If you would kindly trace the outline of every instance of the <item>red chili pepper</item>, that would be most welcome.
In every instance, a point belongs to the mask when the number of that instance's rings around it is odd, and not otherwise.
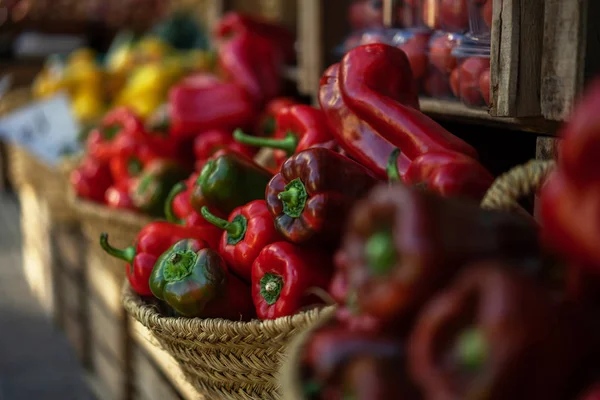
[[[142,122],[133,112],[126,108],[116,108],[108,113],[103,119],[99,127],[92,130],[87,139],[87,151],[89,156],[100,161],[107,162],[113,157],[120,154],[123,151],[130,151],[135,148],[135,143],[140,140],[144,127]]]
[[[576,108],[569,122],[561,131],[562,140],[559,149],[558,167],[548,178],[541,192],[540,199],[540,211],[544,228],[544,239],[550,247],[559,251],[573,263],[600,272],[600,247],[597,242],[600,235],[600,165],[597,152],[600,147],[600,115],[597,110],[600,105],[600,79],[591,85],[589,90]]]
[[[382,137],[369,125],[350,111],[340,93],[338,76],[339,64],[335,64],[326,71],[321,79],[319,95],[320,105],[326,116],[332,133],[341,147],[354,159],[371,170],[381,179],[388,179],[386,170],[389,156],[397,148]],[[399,159],[399,172],[404,173],[411,161],[402,153]],[[419,106],[415,88],[415,98],[408,101],[412,104]]]
[[[387,45],[378,43],[357,47],[346,54],[341,63],[339,73],[339,83],[341,95],[350,110],[372,127],[380,135],[398,148],[412,160],[423,154],[433,152],[456,152],[465,154],[477,159],[477,152],[473,147],[446,130],[440,125],[419,111],[414,101],[416,94],[415,83],[411,78],[409,62],[403,50]]]
[[[332,274],[331,257],[325,253],[308,248],[302,248],[286,242],[278,242],[266,246],[260,253],[252,265],[252,295],[257,314],[260,319],[273,319],[297,313],[304,306],[314,304],[317,300],[314,295],[310,295],[309,290],[313,288],[327,288]]]
[[[264,138],[247,135],[240,130],[234,131],[234,139],[241,143],[254,146],[258,146],[277,149],[274,153],[274,156],[278,166],[281,166],[287,158],[296,153],[332,141],[333,137],[328,126],[325,114],[319,109],[305,105],[297,105],[281,109],[276,117],[277,130],[274,138]]]
[[[257,34],[245,31],[238,34],[221,44],[218,49],[219,63],[226,77],[237,84],[246,91],[256,104],[262,105],[281,94],[282,86],[282,78],[280,72],[283,64],[281,54],[271,41]]]
[[[105,202],[109,208],[122,209],[136,210],[136,209],[129,194],[129,189],[127,186],[123,187],[117,186],[111,186],[106,190],[105,195]]]
[[[79,167],[72,172],[70,176],[70,182],[78,196],[95,202],[102,203],[105,201],[105,192],[113,183],[109,166],[105,163],[103,163],[91,158],[86,158]]]
[[[135,245],[122,250],[111,247],[108,242],[108,235],[104,233],[100,238],[100,244],[107,253],[128,263],[127,276],[132,287],[139,295],[152,296],[149,285],[149,279],[156,260],[173,245],[183,239],[193,239],[207,243],[212,249],[217,247],[220,234],[219,230],[209,225],[201,227],[185,227],[165,222],[154,222],[145,226],[137,235]]]
[[[234,210],[227,220],[218,217],[211,213],[207,207],[202,208],[202,216],[210,223],[223,230],[219,248],[220,253],[235,274],[250,284],[252,264],[264,247],[281,239],[281,237],[275,228],[272,217],[267,208],[264,200],[256,200]]]
[[[183,80],[171,89],[169,96],[171,127],[170,133],[176,137],[187,137],[194,136],[201,132],[213,129],[233,129],[252,126],[257,112],[255,105],[246,92],[238,84],[222,82],[212,76],[200,74]]]
[[[206,161],[213,156],[218,150],[225,149],[229,149],[252,158],[256,153],[256,149],[249,146],[246,146],[234,140],[232,132],[228,130],[219,129],[215,129],[204,132],[197,136],[194,142],[194,150],[196,161],[203,166]]]
[[[254,130],[256,135],[262,137],[273,137],[277,130],[276,116],[281,109],[299,104],[294,99],[285,97],[280,97],[272,100],[267,104]]]
[[[287,28],[255,17],[234,12],[229,12],[223,16],[217,25],[215,32],[217,38],[221,38],[233,36],[247,32],[260,35],[266,39],[270,40],[281,52],[284,56],[286,62],[290,64],[294,63],[296,57],[295,44],[295,37]]]

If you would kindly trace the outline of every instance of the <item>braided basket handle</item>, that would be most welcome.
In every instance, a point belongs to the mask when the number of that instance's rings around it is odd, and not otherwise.
[[[511,211],[519,208],[518,200],[535,192],[541,188],[546,178],[555,166],[555,161],[546,161],[532,160],[525,164],[514,168],[497,178],[488,190],[481,203],[481,207],[485,209],[491,209],[507,211]]]

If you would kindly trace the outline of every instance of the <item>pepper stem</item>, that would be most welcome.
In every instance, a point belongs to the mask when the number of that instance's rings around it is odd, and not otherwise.
[[[397,164],[398,163],[398,159],[401,153],[400,149],[396,148],[390,155],[387,162],[386,171],[388,178],[389,182],[397,182],[401,180],[401,179]]]
[[[163,273],[164,279],[168,282],[173,282],[182,280],[191,274],[198,258],[198,256],[193,250],[186,250],[184,251],[176,251],[171,254],[164,267]]]
[[[110,255],[114,257],[122,260],[130,264],[132,264],[136,254],[135,246],[131,246],[124,249],[117,249],[111,246],[108,241],[108,233],[101,233],[100,238],[100,244],[104,251]]]
[[[278,199],[282,201],[283,208],[283,212],[287,215],[293,218],[298,218],[304,209],[308,195],[305,186],[298,177],[286,185],[284,190],[278,194]]]
[[[173,209],[173,204],[175,197],[187,189],[187,185],[183,182],[179,182],[172,188],[165,202],[165,206],[164,211],[167,221],[174,224],[180,225],[184,225],[184,220],[177,217]]]
[[[240,242],[245,236],[247,225],[247,218],[240,214],[235,217],[231,222],[216,216],[209,211],[208,207],[204,206],[201,210],[201,214],[208,222],[217,227],[226,231],[227,233],[227,243],[234,245]]]
[[[234,131],[233,137],[236,141],[243,144],[260,147],[264,147],[283,150],[290,156],[294,154],[298,145],[298,137],[292,132],[287,132],[285,138],[281,139],[258,137],[245,134],[242,130],[238,129]]]
[[[382,230],[372,235],[367,241],[365,247],[365,255],[368,266],[375,275],[383,275],[389,272],[396,263],[396,254],[394,246],[392,231],[388,230]]]
[[[260,293],[263,298],[268,305],[272,305],[276,303],[280,296],[284,284],[283,280],[281,276],[269,273],[267,273],[260,279],[260,286],[261,288]]]
[[[480,369],[486,360],[488,352],[488,347],[486,339],[483,333],[479,328],[471,327],[461,333],[458,339],[457,350],[460,364],[471,371],[476,371]]]

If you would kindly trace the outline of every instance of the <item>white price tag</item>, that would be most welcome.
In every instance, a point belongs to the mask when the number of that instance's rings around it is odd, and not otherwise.
[[[25,148],[45,162],[51,165],[57,165],[62,155],[78,151],[80,146],[77,139],[80,128],[78,122],[72,115],[69,98],[66,94],[61,94],[50,99],[37,102],[13,112],[0,119],[0,137]]]

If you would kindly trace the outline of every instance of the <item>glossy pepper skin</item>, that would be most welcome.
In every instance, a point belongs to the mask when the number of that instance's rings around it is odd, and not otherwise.
[[[137,181],[130,189],[130,194],[134,205],[140,210],[151,215],[158,216],[162,216],[164,212],[164,205],[171,189],[176,183],[188,176],[188,172],[177,163],[173,161],[161,160],[156,160],[148,165],[144,170]]]
[[[248,145],[264,147],[276,149],[274,155],[277,165],[280,167],[287,158],[296,153],[317,146],[324,146],[334,139],[329,129],[325,115],[320,109],[305,105],[297,105],[281,109],[276,117],[276,122],[277,130],[274,138],[263,138],[247,135],[240,130],[234,131],[234,137],[237,141]]]
[[[132,287],[138,294],[146,296],[152,295],[149,286],[149,278],[155,263],[162,253],[178,241],[188,238],[192,238],[216,248],[220,232],[211,226],[199,228],[188,228],[160,221],[151,223],[145,226],[138,234],[135,241],[135,245],[122,250],[116,249],[108,245],[108,234],[102,234],[100,240],[101,247],[109,254],[124,261],[128,264],[127,269],[127,277]]]
[[[314,288],[326,289],[331,278],[331,257],[320,251],[308,248],[301,248],[287,242],[277,242],[264,247],[252,265],[251,278],[252,296],[257,315],[261,319],[274,319],[295,314],[303,307],[320,302],[317,298],[309,293],[309,289]]]
[[[144,125],[137,115],[128,109],[123,107],[114,109],[107,114],[103,119],[99,127],[92,129],[87,138],[87,151],[90,157],[102,162],[108,162],[113,157],[124,151],[132,151],[136,143],[142,137],[144,130]]]
[[[429,302],[419,316],[407,345],[411,375],[427,398],[465,399],[478,397],[484,392],[487,399],[568,399],[574,396],[572,384],[589,354],[589,339],[576,315],[563,304],[559,303],[532,281],[514,272],[514,268],[501,263],[489,262],[473,266],[460,275],[452,285]]]
[[[272,243],[282,239],[274,226],[273,219],[267,208],[264,200],[255,200],[241,207],[235,208],[227,220],[218,217],[212,214],[207,207],[202,207],[202,215],[206,221],[223,230],[219,247],[219,252],[230,267],[231,271],[247,283],[251,282],[252,265],[263,248]]]
[[[407,57],[403,51],[395,47],[383,44],[371,44],[358,47],[348,52],[341,62],[339,70],[339,83],[341,95],[349,109],[367,123],[380,135],[402,151],[411,160],[426,153],[437,152],[455,152],[464,154],[477,159],[478,155],[474,148],[462,140],[453,135],[433,120],[419,111],[415,105],[408,102],[414,99],[413,83],[410,75],[399,73],[410,68]],[[390,83],[390,77],[396,79]]]
[[[296,243],[316,242],[320,241],[330,243],[338,241],[348,213],[354,202],[376,184],[377,180],[366,168],[344,156],[324,148],[313,148],[296,154],[288,159],[283,165],[280,172],[269,183],[265,193],[267,205],[275,220],[275,225],[280,233],[289,241]]]
[[[387,166],[390,154],[397,148],[383,138],[368,124],[357,116],[349,109],[341,95],[339,85],[339,64],[335,64],[326,70],[320,82],[319,99],[320,105],[326,116],[328,124],[334,137],[342,148],[354,159],[371,170],[381,179],[387,179]],[[403,153],[399,155],[398,168],[403,174],[411,162]],[[417,91],[415,87],[413,96],[407,98],[408,105],[418,108]],[[402,71],[407,74],[411,74],[411,71]]]
[[[276,115],[283,109],[298,104],[294,99],[285,97],[278,97],[268,102],[254,129],[255,136],[264,137],[270,137],[274,136],[277,130]]]
[[[100,162],[90,158],[86,158],[79,167],[72,172],[70,176],[70,182],[77,196],[99,203],[104,203],[106,190],[114,183],[111,176],[109,166],[105,163]]]
[[[524,272],[541,277],[544,270],[541,266],[537,226],[529,219],[517,215],[481,210],[477,204],[455,199],[447,199],[399,184],[378,186],[364,199],[358,202],[348,220],[347,229],[340,251],[347,265],[337,273],[348,273],[349,286],[356,291],[358,309],[379,319],[390,328],[406,326],[423,304],[467,263],[483,259],[510,260]]]
[[[226,264],[216,251],[206,247],[206,243],[193,239],[185,239],[176,243],[160,256],[156,263],[149,280],[150,288],[154,296],[165,302],[181,315],[188,317],[221,318],[236,320],[245,320],[252,317],[253,311],[248,307],[249,300],[248,289],[239,279],[228,273]]]
[[[136,210],[136,209],[129,194],[129,189],[125,187],[113,185],[108,188],[105,193],[105,202],[108,207],[117,209],[121,209]]]
[[[198,165],[202,166],[207,162],[209,158],[213,157],[216,152],[222,149],[228,149],[244,155],[251,158],[256,154],[256,149],[252,147],[244,145],[234,140],[232,132],[228,130],[218,129],[213,129],[202,133],[195,138],[194,143],[194,152],[197,164]]]
[[[255,17],[235,12],[229,12],[223,16],[216,26],[215,33],[217,38],[225,38],[247,32],[259,35],[272,42],[279,50],[283,55],[286,62],[290,64],[294,63],[296,57],[295,44],[295,37],[287,28]]]
[[[223,213],[230,214],[234,209],[251,201],[264,198],[265,189],[271,178],[272,174],[244,156],[231,152],[227,153],[208,161],[202,170],[194,185],[190,199],[192,206],[197,212],[201,212],[203,206],[208,205],[213,206]]]
[[[187,226],[199,226],[208,224],[204,218],[191,207],[190,200],[190,191],[198,177],[199,173],[193,173],[185,182],[180,182],[173,187],[166,200],[164,213],[168,221],[172,223]]]
[[[258,34],[248,31],[241,31],[221,42],[218,49],[218,58],[219,64],[227,79],[234,82],[246,91],[255,104],[263,105],[280,94],[282,90],[282,78],[280,72],[283,65],[283,58],[279,49],[268,39]]]
[[[600,81],[594,81],[583,97],[566,126],[562,130],[560,135],[563,139],[560,143],[557,168],[550,175],[540,193],[540,214],[544,228],[543,237],[548,246],[560,252],[576,268],[587,268],[595,272],[600,271],[600,250],[597,239],[600,235],[600,203],[598,199],[599,187],[599,163],[597,156],[600,143],[600,134],[598,129],[600,118],[597,111],[600,104]]]
[[[223,82],[210,75],[197,75],[184,79],[169,91],[169,109],[171,125],[170,132],[174,137],[192,137],[203,131],[214,129],[222,129],[231,130],[241,127],[251,127],[256,115],[256,107],[244,89],[232,82]]]

